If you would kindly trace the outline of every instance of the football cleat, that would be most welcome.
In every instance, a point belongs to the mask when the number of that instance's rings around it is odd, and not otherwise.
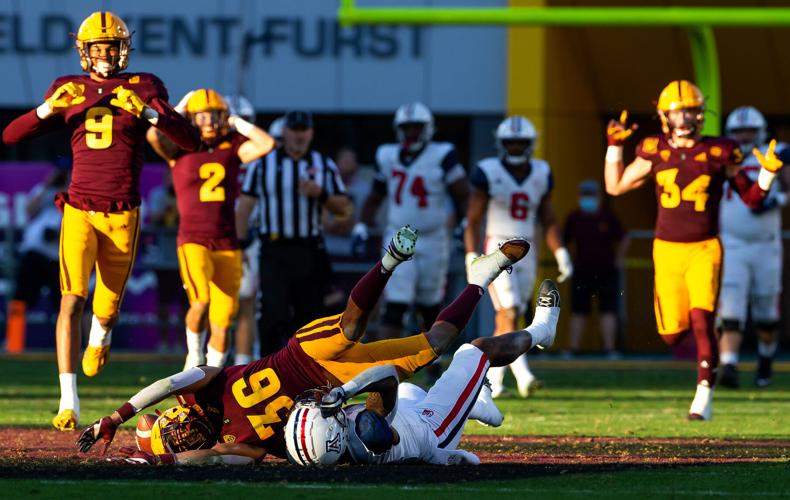
[[[387,253],[398,262],[403,262],[408,260],[414,255],[416,248],[416,242],[418,237],[417,232],[408,225],[400,228],[393,236],[386,250]]]
[[[732,364],[725,364],[721,367],[721,371],[718,382],[721,386],[733,389],[739,388],[739,376],[738,371],[736,366]]]
[[[560,293],[555,282],[547,279],[542,282],[538,293],[537,304],[538,307],[561,307]]]
[[[85,375],[89,377],[95,376],[101,372],[107,361],[109,352],[110,346],[106,346],[98,347],[88,346],[85,351],[82,360],[82,368]]]
[[[189,352],[186,357],[185,364],[183,370],[184,371],[197,366],[206,365],[206,357],[205,353],[196,354],[191,352]]]
[[[754,385],[759,388],[763,388],[768,386],[771,384],[772,374],[772,358],[763,356],[759,356],[756,374],[755,376]]]
[[[692,421],[708,421],[712,419],[712,411],[713,389],[704,384],[698,384],[695,396],[688,413],[687,420]]]
[[[534,378],[525,384],[518,383],[518,389],[519,395],[523,398],[527,398],[533,396],[536,392],[544,387],[544,383],[541,379]]]
[[[60,412],[53,418],[52,423],[55,428],[61,431],[75,431],[79,424],[79,416],[73,409],[65,409]]]
[[[489,381],[485,380],[476,401],[469,414],[469,418],[476,420],[484,426],[499,427],[505,418],[494,402],[492,396],[492,389]]]
[[[528,241],[524,238],[511,238],[503,242],[496,251],[489,254],[478,257],[471,262],[468,273],[468,282],[485,288],[504,270],[508,270],[516,263],[525,257],[529,251],[530,245]]]

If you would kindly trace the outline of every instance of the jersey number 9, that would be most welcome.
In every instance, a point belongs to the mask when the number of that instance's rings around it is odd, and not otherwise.
[[[103,107],[94,107],[87,110],[85,118],[86,144],[88,148],[97,150],[109,148],[112,142],[112,129],[113,117],[112,112],[109,108]]]

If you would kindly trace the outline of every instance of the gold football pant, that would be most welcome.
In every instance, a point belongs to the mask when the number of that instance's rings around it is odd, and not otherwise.
[[[655,270],[654,304],[658,331],[661,335],[675,334],[690,329],[690,309],[700,309],[711,312],[715,311],[719,292],[722,262],[722,248],[718,237],[704,241],[687,243],[671,242],[655,239],[653,247],[653,255]]]
[[[72,294],[87,298],[91,270],[95,265],[96,273],[96,283],[93,300],[93,314],[100,318],[110,318],[118,313],[135,257],[140,229],[139,208],[128,211],[108,213],[80,210],[66,203],[60,233],[60,286],[62,295]]]
[[[178,247],[178,257],[182,278],[190,303],[199,302],[209,304],[209,322],[226,329],[230,325],[238,309],[238,295],[241,281],[242,269],[242,250],[210,250],[205,246],[193,243],[186,243]]]

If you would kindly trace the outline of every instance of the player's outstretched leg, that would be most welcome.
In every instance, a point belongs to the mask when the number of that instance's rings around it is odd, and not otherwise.
[[[472,262],[468,273],[469,283],[457,298],[440,312],[435,322],[426,335],[434,351],[438,355],[442,353],[466,325],[471,317],[477,304],[489,285],[502,272],[526,256],[531,246],[525,238],[512,238],[502,243],[498,249],[491,253],[477,258]]]
[[[714,312],[695,308],[690,311],[692,331],[695,337],[697,348],[698,373],[696,393],[689,410],[688,420],[710,420],[712,416],[713,391],[716,379],[716,369],[719,363],[718,343],[716,337],[714,327]]]
[[[359,340],[365,331],[369,315],[378,302],[390,276],[397,266],[408,260],[414,255],[418,236],[416,231],[407,225],[399,229],[394,235],[388,245],[385,253],[381,260],[364,276],[360,279],[352,290],[344,312],[341,324],[346,337],[350,340]]]
[[[535,346],[542,349],[550,347],[554,341],[560,310],[560,296],[556,284],[550,280],[544,280],[539,290],[533,320],[531,324],[524,330],[493,337],[488,337],[475,339],[472,344],[486,354],[492,366],[506,366]],[[483,387],[471,412],[469,418],[475,419],[486,425],[497,426],[501,424],[503,417],[492,399],[490,390]]]

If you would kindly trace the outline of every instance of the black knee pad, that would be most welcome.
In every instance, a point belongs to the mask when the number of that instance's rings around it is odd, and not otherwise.
[[[756,329],[763,331],[776,331],[779,327],[779,321],[757,321],[757,319],[754,323]]]
[[[404,323],[404,317],[409,308],[408,304],[391,302],[387,302],[384,307],[384,311],[381,316],[381,320],[383,325],[402,327]]]
[[[439,304],[429,306],[423,305],[417,305],[417,311],[421,318],[422,324],[423,329],[427,331],[435,321],[439,314],[441,310],[441,305]]]
[[[741,323],[739,320],[735,319],[722,318],[720,324],[721,329],[725,331],[741,331],[742,329]]]

